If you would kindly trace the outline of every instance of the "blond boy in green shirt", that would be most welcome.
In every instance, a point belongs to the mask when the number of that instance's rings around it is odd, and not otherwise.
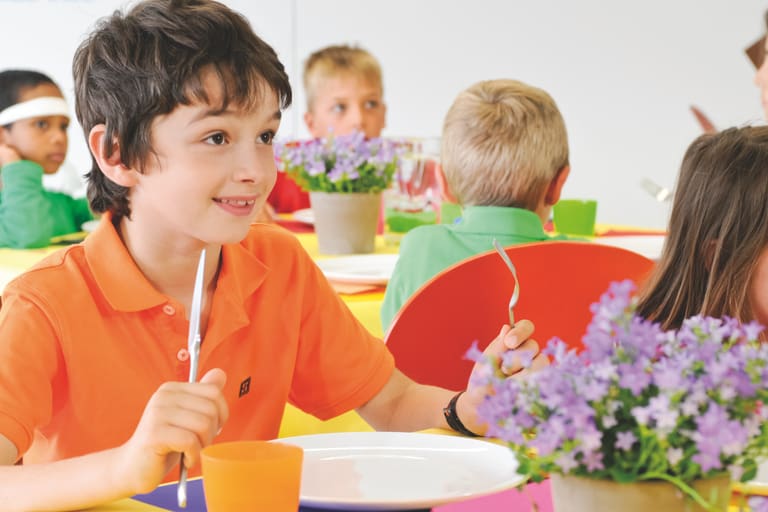
[[[424,283],[444,269],[466,258],[491,249],[494,237],[503,245],[549,240],[543,228],[569,174],[569,152],[565,124],[555,102],[545,91],[514,80],[500,79],[477,83],[460,93],[449,110],[444,121],[441,148],[441,163],[449,195],[464,208],[459,223],[421,226],[409,232],[402,240],[399,259],[387,288],[381,313],[382,325],[386,330],[401,307]]]

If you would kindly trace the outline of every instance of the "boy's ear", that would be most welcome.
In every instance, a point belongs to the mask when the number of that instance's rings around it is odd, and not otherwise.
[[[307,128],[309,132],[312,137],[317,137],[315,134],[315,127],[314,118],[313,114],[309,111],[304,113],[304,121]]]
[[[570,171],[570,166],[566,165],[558,171],[555,177],[553,178],[548,187],[545,196],[545,203],[547,206],[551,206],[559,201],[563,187],[566,181]]]
[[[126,166],[122,161],[120,153],[120,148],[116,140],[114,143],[113,149],[111,154],[106,154],[105,150],[104,139],[106,135],[106,126],[103,124],[97,124],[91,130],[88,137],[88,143],[90,150],[102,172],[112,181],[119,185],[126,187],[131,187],[138,183],[138,173],[132,168]]]
[[[445,201],[453,203],[459,203],[449,189],[442,167],[438,162],[434,161],[434,165],[435,167],[434,172],[436,181],[439,187],[441,198]]]

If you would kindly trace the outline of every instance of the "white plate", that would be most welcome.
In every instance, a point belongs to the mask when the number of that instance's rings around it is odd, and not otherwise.
[[[98,225],[100,221],[98,220],[92,220],[84,222],[81,226],[81,230],[89,233],[94,231]]]
[[[595,238],[593,241],[600,244],[616,246],[635,252],[654,260],[658,260],[661,255],[662,250],[666,237],[663,235],[638,235],[636,236],[608,236]]]
[[[322,509],[349,510],[401,510],[427,508],[446,503],[499,492],[521,484],[526,479],[516,472],[518,464],[515,456],[507,447],[487,441],[455,436],[420,433],[350,432],[281,438],[276,441],[298,445],[304,448],[304,456],[301,489],[301,504]]]
[[[293,219],[299,222],[306,223],[304,224],[314,225],[315,221],[314,212],[310,208],[297,210],[292,213]]]
[[[317,264],[325,275],[328,280],[340,283],[360,284],[383,285],[389,281],[398,258],[397,254],[367,254],[317,260]]]

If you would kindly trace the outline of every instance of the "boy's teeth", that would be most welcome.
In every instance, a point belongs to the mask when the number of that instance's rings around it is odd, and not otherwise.
[[[239,200],[221,199],[220,201],[223,203],[227,204],[231,204],[237,206],[242,206],[251,205],[256,201],[254,200]]]

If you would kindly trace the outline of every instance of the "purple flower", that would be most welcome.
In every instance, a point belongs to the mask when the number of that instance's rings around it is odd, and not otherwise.
[[[671,466],[675,466],[683,459],[684,455],[682,448],[669,448],[666,453],[667,460]]]
[[[628,431],[624,432],[619,432],[617,435],[617,439],[615,443],[615,447],[620,450],[629,451],[634,443],[637,441],[637,438],[632,431]]]
[[[761,496],[750,496],[747,501],[749,508],[752,512],[768,512],[768,498]]]
[[[637,395],[641,394],[646,387],[651,383],[651,375],[645,370],[642,361],[631,364],[623,364],[619,365],[619,371],[620,375],[619,382],[620,386],[628,389]]]
[[[467,356],[478,363],[472,385],[487,385],[490,391],[477,414],[489,424],[489,433],[507,441],[512,449],[526,459],[529,473],[535,476],[558,472],[609,478],[615,468],[631,479],[641,479],[663,470],[670,478],[696,479],[727,468],[734,472],[768,456],[768,386],[768,346],[757,339],[763,328],[755,324],[742,325],[732,318],[691,317],[678,330],[664,331],[657,325],[635,316],[631,282],[614,283],[592,308],[593,318],[583,339],[585,350],[578,354],[557,338],[550,341],[543,351],[553,359],[551,365],[524,378],[504,379],[491,369],[509,361],[509,355],[490,361],[474,347]]]
[[[605,468],[602,461],[603,457],[603,453],[599,451],[593,451],[588,453],[584,454],[582,461],[586,467],[587,471],[592,472]]]
[[[291,175],[304,189],[331,192],[379,192],[389,187],[399,162],[400,151],[394,141],[378,138],[366,139],[362,131],[343,136],[334,136],[291,144],[275,143],[274,150],[279,163],[279,169]]]
[[[560,454],[554,463],[559,467],[563,474],[568,474],[579,465],[574,456],[572,452],[569,452]]]

